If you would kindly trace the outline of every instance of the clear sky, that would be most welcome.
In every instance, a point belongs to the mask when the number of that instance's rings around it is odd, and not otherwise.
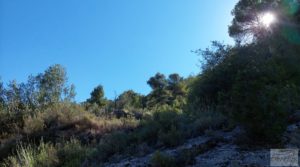
[[[143,94],[149,93],[150,89],[146,82],[153,75],[158,72],[166,74],[175,73],[185,76],[199,73],[198,58],[191,50],[208,47],[211,40],[217,40],[232,44],[232,39],[228,37],[227,29],[232,19],[231,12],[237,0],[84,0],[0,0],[0,75],[4,83],[14,79],[20,82],[26,81],[27,77],[42,72],[49,66],[57,63],[63,65],[67,70],[69,82],[75,84],[77,93],[76,100],[82,101],[89,97],[91,90],[100,83],[104,86],[105,93],[108,98],[114,98],[115,91],[118,95],[128,88]]]

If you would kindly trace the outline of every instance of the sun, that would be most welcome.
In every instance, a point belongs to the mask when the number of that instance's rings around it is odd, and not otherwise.
[[[269,12],[262,14],[259,19],[260,24],[267,28],[269,28],[276,20],[276,18],[274,14]]]

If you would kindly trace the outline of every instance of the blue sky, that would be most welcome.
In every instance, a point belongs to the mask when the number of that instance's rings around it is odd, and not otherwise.
[[[27,77],[42,72],[49,66],[53,64],[62,64],[67,70],[69,82],[75,84],[77,93],[76,100],[82,101],[89,97],[91,90],[100,83],[104,86],[105,93],[108,98],[114,98],[115,93],[119,94],[128,89],[144,94],[148,93],[150,89],[146,82],[153,75],[158,72],[166,74],[175,73],[186,76],[200,72],[197,66],[199,57],[190,51],[207,47],[213,39],[229,43],[233,43],[226,32],[232,18],[230,13],[237,0],[116,0],[25,0],[0,0],[0,75],[4,83],[14,79],[20,82],[26,81]]]

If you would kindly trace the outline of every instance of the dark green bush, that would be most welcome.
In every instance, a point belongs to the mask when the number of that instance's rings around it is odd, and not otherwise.
[[[54,166],[71,167],[80,166],[82,162],[88,155],[92,154],[94,150],[89,147],[81,145],[81,143],[77,140],[73,139],[69,142],[59,143],[55,145],[50,143],[46,143],[41,141],[39,145],[37,146],[30,144],[26,146],[23,144],[18,145],[16,152],[16,154],[5,159],[3,163],[0,166],[9,167],[56,167]]]
[[[36,148],[35,146],[31,145],[25,146],[22,144],[18,145],[15,155],[7,157],[0,166],[7,167],[44,167],[57,166],[59,163],[59,159],[57,155],[57,150],[52,144],[41,142],[41,144]]]
[[[265,142],[278,142],[282,133],[286,129],[287,117],[295,110],[299,108],[300,100],[299,98],[300,94],[299,88],[300,82],[300,67],[294,62],[300,62],[298,54],[300,52],[297,46],[287,45],[280,43],[276,43],[275,37],[272,41],[268,40],[243,46],[237,46],[233,48],[227,48],[226,52],[223,51],[224,47],[208,52],[203,53],[210,62],[210,55],[215,63],[211,66],[209,63],[192,86],[189,97],[189,109],[193,112],[201,112],[212,109],[223,113],[233,119],[245,128],[249,137],[255,142],[263,140]],[[220,59],[216,59],[219,55],[223,55]]]
[[[81,145],[81,144],[78,140],[74,139],[71,139],[70,142],[68,142],[61,144],[57,145],[58,155],[58,156],[60,160],[60,166],[67,167],[71,167],[80,166],[85,159],[86,158],[94,152],[94,149]]]
[[[115,154],[120,153],[126,149],[128,147],[129,137],[126,133],[122,132],[114,132],[116,133],[109,134],[102,139],[101,139],[100,143],[97,148],[97,152],[95,154],[98,160],[102,162],[108,161],[111,156]]]
[[[162,153],[158,151],[156,152],[155,152],[153,156],[151,158],[150,162],[153,167],[172,167],[176,166],[176,164],[174,158],[173,158],[168,155]]]
[[[176,145],[182,144],[183,140],[184,142],[184,137],[182,131],[180,129],[176,129],[176,127],[174,126],[172,126],[171,129],[165,132],[161,130],[158,135],[158,140],[159,140],[165,145],[169,147],[178,146]]]

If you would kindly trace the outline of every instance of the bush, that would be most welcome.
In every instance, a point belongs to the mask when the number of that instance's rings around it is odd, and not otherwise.
[[[52,145],[50,144],[46,144],[43,142],[41,142],[40,146],[37,148],[31,145],[26,146],[20,145],[18,147],[16,151],[16,155],[15,156],[11,156],[4,160],[4,164],[0,164],[5,167],[12,167],[10,166],[17,167],[48,167],[57,166],[59,162],[59,160],[57,156],[57,152],[56,148]]]
[[[1,112],[0,110],[0,139],[9,137],[10,136],[20,132],[22,130],[21,126],[22,127],[24,123],[23,121],[23,118],[25,114],[26,113],[11,113],[6,110],[2,110]]]
[[[194,115],[192,120],[191,121],[190,125],[187,130],[193,136],[201,134],[206,130],[209,129],[215,130],[221,128],[223,128],[223,126],[227,126],[225,124],[228,119],[228,118],[221,113],[220,112],[208,111],[204,111],[202,112],[196,113],[196,115]]]
[[[151,144],[155,144],[157,140],[158,133],[160,126],[157,122],[152,120],[147,120],[149,121],[145,121],[141,122],[141,124],[138,130],[135,132],[134,137],[136,137],[138,141],[138,142],[143,143],[141,142],[146,142]]]
[[[16,151],[16,154],[5,159],[1,166],[6,167],[51,167],[58,166],[69,167],[80,166],[83,160],[91,154],[94,150],[88,147],[81,145],[78,140],[73,139],[69,142],[61,143],[55,145],[41,141],[39,146],[29,145],[25,146],[22,144],[19,145]]]
[[[102,161],[100,162],[107,161],[113,155],[119,153],[120,153],[125,150],[128,146],[128,143],[129,139],[127,134],[123,132],[114,132],[116,133],[109,134],[103,137],[105,138],[101,139],[100,144],[98,145],[96,154],[95,154],[98,160]]]
[[[60,158],[60,166],[67,167],[73,167],[80,166],[80,165],[83,161],[86,158],[93,153],[94,150],[82,145],[81,145],[79,141],[75,139],[73,139],[69,142],[57,145],[58,149],[58,155]]]
[[[172,126],[170,130],[166,132],[160,131],[159,130],[158,138],[163,144],[169,147],[178,146],[176,145],[182,144],[183,140],[184,142],[184,137],[181,131],[175,128],[177,127],[173,126]]]
[[[30,116],[24,119],[24,124],[23,131],[27,134],[29,134],[42,131],[43,130],[45,126],[44,124],[44,120],[39,114],[35,116]]]
[[[282,92],[283,88],[262,85],[259,83],[251,81],[247,83],[247,90],[243,86],[236,89],[233,93],[232,98],[233,96],[232,106],[234,110],[233,113],[234,118],[240,122],[244,126],[249,137],[255,140],[261,141],[276,142],[280,141],[281,136],[287,127],[288,109],[286,105],[288,104],[284,102],[286,92]]]
[[[146,142],[150,144],[157,144],[157,142],[159,142],[166,145],[167,146],[173,146],[177,145],[181,143],[185,136],[182,132],[183,131],[182,126],[185,122],[181,121],[183,117],[184,117],[182,113],[175,111],[171,110],[173,109],[169,107],[165,110],[159,111],[154,112],[152,117],[141,122],[140,126],[139,127],[135,132],[139,142]]]
[[[238,46],[225,50],[222,46],[212,51],[208,50],[202,54],[208,62],[202,72],[192,86],[189,97],[189,109],[194,112],[202,112],[207,106],[212,107],[217,111],[219,111],[232,118],[246,129],[249,138],[253,139],[255,142],[259,141],[275,143],[280,141],[280,137],[286,128],[286,124],[287,118],[295,109],[299,108],[300,100],[300,89],[298,85],[300,84],[300,67],[294,63],[300,61],[297,47],[292,47],[292,45],[284,45],[276,43],[274,39],[272,41],[267,40],[258,44],[255,43],[243,46]],[[215,62],[211,66],[210,62]],[[216,59],[220,56],[221,59]]]
[[[176,164],[174,158],[171,157],[158,151],[156,152],[155,152],[153,156],[151,158],[150,162],[153,167],[172,167],[176,166]]]

